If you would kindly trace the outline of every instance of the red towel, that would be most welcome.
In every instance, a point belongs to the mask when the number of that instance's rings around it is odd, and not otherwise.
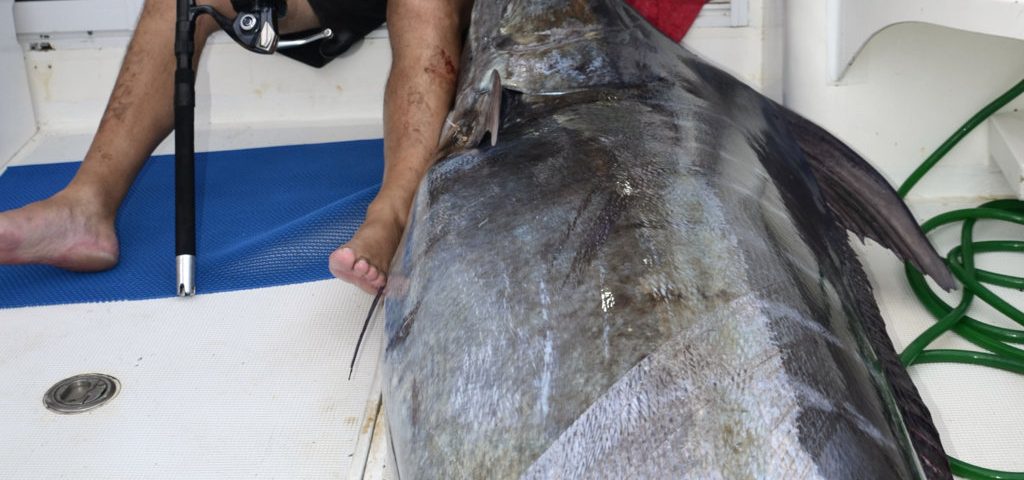
[[[628,3],[664,34],[678,42],[682,39],[692,25],[700,10],[707,0],[627,0]]]

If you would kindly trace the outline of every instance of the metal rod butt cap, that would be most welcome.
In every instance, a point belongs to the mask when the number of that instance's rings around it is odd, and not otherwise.
[[[177,284],[177,296],[182,297],[195,296],[195,255],[177,255],[176,260]]]

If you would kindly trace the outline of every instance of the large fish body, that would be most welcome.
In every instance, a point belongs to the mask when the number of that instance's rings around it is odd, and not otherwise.
[[[459,94],[444,140],[446,156],[429,171],[418,192],[405,239],[392,268],[386,300],[385,406],[398,476],[405,478],[935,478],[949,476],[931,420],[891,349],[862,269],[848,244],[845,228],[880,240],[948,285],[950,280],[900,202],[877,174],[835,140],[657,33],[630,8],[612,0],[546,1],[477,0],[466,45]],[[494,131],[492,106],[501,104],[497,146],[482,141],[485,130]],[[493,71],[502,79],[500,99],[491,87]],[[855,198],[881,188],[880,198]],[[877,215],[890,207],[895,220]]]

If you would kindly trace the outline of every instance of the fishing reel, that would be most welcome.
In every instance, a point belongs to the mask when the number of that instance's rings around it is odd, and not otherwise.
[[[273,54],[279,49],[291,48],[308,44],[316,41],[333,37],[332,29],[327,28],[306,37],[282,41],[278,32],[278,19],[286,16],[287,8],[285,0],[232,0],[232,5],[237,13],[234,19],[230,19],[209,5],[192,6],[193,17],[202,14],[209,14],[217,23],[234,41],[247,50],[262,54]]]

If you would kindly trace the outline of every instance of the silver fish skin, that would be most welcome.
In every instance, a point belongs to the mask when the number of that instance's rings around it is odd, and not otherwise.
[[[386,348],[382,357],[384,401],[397,475],[402,479],[481,478],[798,478],[859,479],[950,478],[931,419],[892,350],[864,273],[848,243],[846,229],[881,240],[946,285],[952,282],[898,200],[846,198],[842,187],[857,193],[882,178],[863,163],[841,171],[820,158],[825,154],[854,155],[830,137],[658,33],[628,6],[612,0],[543,1],[477,0],[467,41],[458,96],[442,141],[444,156],[428,173],[419,188],[386,291]],[[502,106],[497,146],[484,141],[493,104]],[[891,221],[872,215],[891,206],[899,219]],[[501,92],[491,90],[492,71],[501,78]]]

